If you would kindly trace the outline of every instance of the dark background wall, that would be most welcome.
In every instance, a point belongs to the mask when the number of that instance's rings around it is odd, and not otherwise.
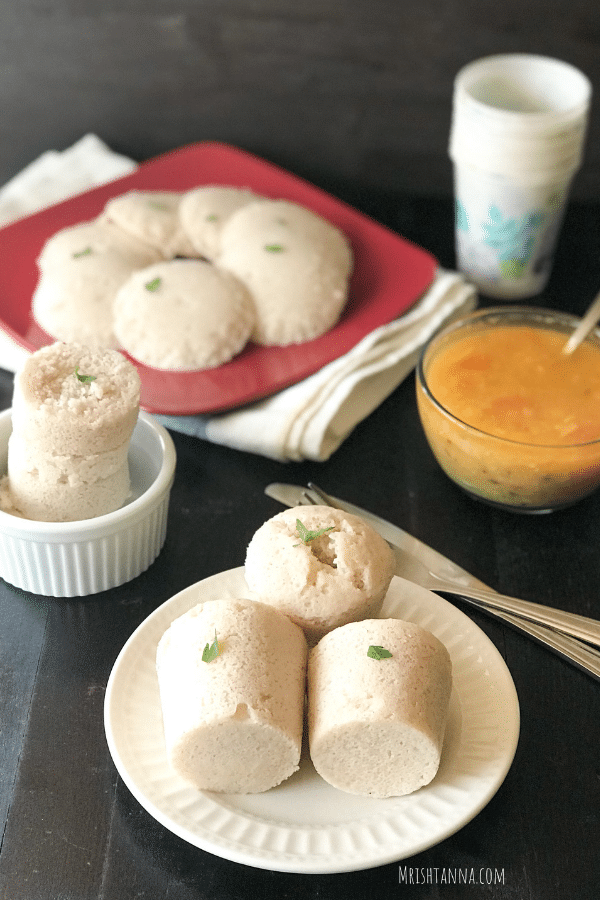
[[[447,154],[453,77],[463,63],[494,52],[533,52],[559,57],[583,69],[593,82],[595,93],[585,164],[575,182],[574,197],[600,199],[600,2],[594,0],[302,0],[0,0],[0,185],[47,148],[63,149],[91,130],[115,149],[140,160],[186,143],[209,139],[225,141],[263,156],[317,182],[335,179],[412,194],[451,194],[451,169]]]

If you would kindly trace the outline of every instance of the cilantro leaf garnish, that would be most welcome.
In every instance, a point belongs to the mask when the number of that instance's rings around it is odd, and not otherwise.
[[[283,252],[284,248],[282,245],[278,244],[268,244],[263,248],[269,252],[275,253],[279,252]]]
[[[74,373],[79,382],[84,383],[90,383],[96,380],[96,376],[92,375],[85,375],[79,373],[79,366],[76,366]]]
[[[306,544],[315,539],[321,536],[335,527],[331,526],[325,528],[313,531],[307,529],[299,519],[296,519],[296,531],[302,542]],[[295,544],[294,546],[299,546],[299,544]]]
[[[79,251],[77,251],[72,254],[73,258],[79,258],[84,256],[89,255],[92,253],[92,248],[89,246]]]
[[[145,284],[145,289],[151,292],[155,292],[159,287],[161,283],[161,277],[157,277]]]
[[[376,660],[380,660],[386,658],[391,658],[393,654],[388,650],[381,646],[375,645],[370,645],[367,651],[367,656],[371,658]]]
[[[208,663],[214,660],[218,656],[220,652],[220,648],[218,640],[216,630],[215,633],[215,638],[212,644],[206,643],[202,655],[202,661]]]

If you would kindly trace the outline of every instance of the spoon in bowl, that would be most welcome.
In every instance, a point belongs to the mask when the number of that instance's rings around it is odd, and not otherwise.
[[[566,355],[570,355],[588,335],[596,325],[600,319],[600,292],[596,297],[579,323],[563,347],[562,353]]]

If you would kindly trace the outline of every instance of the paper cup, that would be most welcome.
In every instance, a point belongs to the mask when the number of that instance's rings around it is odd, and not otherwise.
[[[540,185],[516,181],[502,176],[492,175],[464,165],[455,167],[455,190],[456,202],[455,242],[458,268],[486,294],[491,297],[510,300],[534,296],[542,291],[551,273],[555,249],[568,199],[571,179]]]
[[[522,299],[539,293],[544,288],[551,271],[554,253],[574,175],[581,165],[591,94],[591,83],[578,69],[558,60],[524,54],[489,57],[469,64],[456,76],[449,152],[454,164],[455,179],[457,267],[488,295],[501,299]]]

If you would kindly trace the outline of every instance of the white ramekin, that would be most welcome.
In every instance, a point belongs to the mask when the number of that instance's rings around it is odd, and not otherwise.
[[[165,542],[169,499],[175,471],[176,455],[174,444],[167,430],[147,413],[141,412],[132,437],[129,454],[132,494],[129,502],[114,512],[86,520],[60,523],[31,521],[0,511],[0,577],[13,586],[40,595],[60,597],[85,596],[114,588],[131,580],[147,569],[159,554]],[[0,475],[7,472],[7,447],[11,429],[11,410],[0,412]]]

